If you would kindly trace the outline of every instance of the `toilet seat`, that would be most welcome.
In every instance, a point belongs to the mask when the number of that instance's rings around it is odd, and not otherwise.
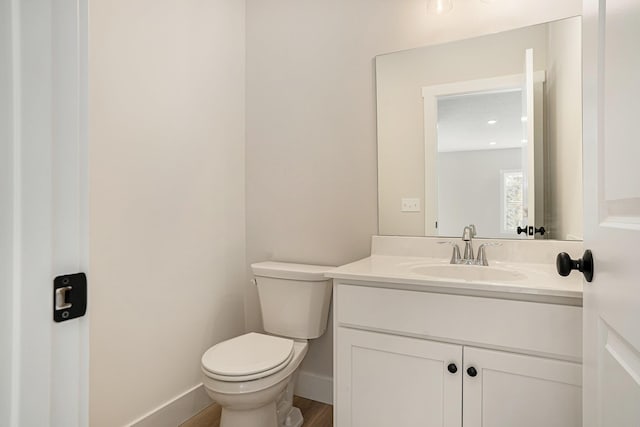
[[[259,379],[273,374],[281,370],[290,363],[294,354],[294,340],[256,333],[249,333],[223,342],[210,348],[202,357],[202,366],[206,375],[214,379],[231,382],[241,382]]]

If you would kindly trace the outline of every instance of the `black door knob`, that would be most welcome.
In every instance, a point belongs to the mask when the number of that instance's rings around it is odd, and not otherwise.
[[[572,270],[577,270],[583,273],[587,282],[591,282],[593,279],[594,269],[594,265],[592,253],[590,250],[586,250],[582,258],[574,260],[565,252],[558,254],[556,262],[557,271],[562,276],[568,276]]]
[[[467,370],[467,374],[471,377],[475,377],[477,376],[477,372],[476,368],[472,367],[469,367]]]
[[[457,368],[456,364],[452,363],[450,364],[449,364],[447,368],[448,370],[451,374],[455,374],[457,372]]]

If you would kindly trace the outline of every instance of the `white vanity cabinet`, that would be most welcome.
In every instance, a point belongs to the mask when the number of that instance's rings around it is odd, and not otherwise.
[[[468,427],[541,427],[582,427],[581,394],[581,384],[582,370],[580,364],[507,352],[482,349],[464,346],[465,369],[463,373],[463,426]],[[473,378],[466,372],[473,367],[477,373]]]
[[[336,280],[334,281],[335,375],[334,385],[335,421],[337,427],[441,427],[555,427],[581,427],[581,307],[568,305],[401,289],[393,284]]]
[[[446,368],[451,363],[460,371],[462,356],[462,346],[400,336],[343,328],[339,328],[337,338],[337,358],[338,400],[336,404],[337,413],[336,426],[370,427],[385,426],[433,426],[456,427],[461,426],[462,404],[462,388],[461,375],[450,374]]]

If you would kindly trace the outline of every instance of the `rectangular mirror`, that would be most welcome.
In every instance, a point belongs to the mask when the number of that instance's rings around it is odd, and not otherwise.
[[[465,225],[476,224],[478,237],[501,238],[582,240],[582,186],[581,17],[575,17],[558,21],[475,38],[381,55],[376,58],[378,140],[379,234],[459,237]]]

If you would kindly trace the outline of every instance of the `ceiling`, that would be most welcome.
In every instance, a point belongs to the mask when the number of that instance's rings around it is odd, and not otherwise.
[[[522,101],[522,90],[513,90],[508,92],[486,92],[444,97],[438,99],[438,152],[486,150],[493,149],[518,148],[522,147],[525,133],[523,124]]]

